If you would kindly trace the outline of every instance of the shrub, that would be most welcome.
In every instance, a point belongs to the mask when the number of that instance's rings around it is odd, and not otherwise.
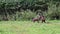
[[[30,20],[37,15],[36,14],[36,13],[33,12],[29,10],[21,12],[16,12],[16,20]]]

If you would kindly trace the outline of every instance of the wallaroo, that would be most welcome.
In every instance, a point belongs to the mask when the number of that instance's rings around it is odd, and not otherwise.
[[[43,15],[39,15],[37,18],[33,18],[33,22],[37,21],[39,24],[40,19],[43,24],[43,22],[46,23],[45,21],[45,17]]]

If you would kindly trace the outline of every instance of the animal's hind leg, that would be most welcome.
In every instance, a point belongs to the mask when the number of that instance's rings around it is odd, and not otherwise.
[[[44,22],[45,23],[46,23],[45,19]]]
[[[39,23],[39,19],[37,22]]]
[[[42,20],[42,23],[46,23],[45,20]]]

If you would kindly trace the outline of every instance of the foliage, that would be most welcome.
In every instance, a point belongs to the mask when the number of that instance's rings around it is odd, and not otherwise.
[[[60,8],[59,7],[60,7],[60,1],[59,0],[0,0],[0,14],[2,17],[6,17],[6,19],[10,20],[10,19],[15,19],[16,18],[16,19],[19,19],[16,17],[16,14],[17,16],[19,15],[17,15],[18,14],[17,11],[18,11],[20,14],[21,12],[25,14],[22,16],[20,15],[22,17],[24,16],[24,19],[26,19],[26,18],[30,19],[31,18],[30,16],[29,17],[26,17],[28,12],[28,15],[32,12],[33,15],[34,15],[34,13],[38,12],[37,14],[40,13],[37,10],[41,10],[42,13],[44,14],[44,16],[46,16],[49,19],[50,18],[50,19],[55,19],[56,18],[56,19],[60,19],[60,16],[59,15],[60,15]],[[26,11],[28,9],[29,11],[31,11],[31,12]],[[57,15],[59,16],[59,18],[57,18]],[[10,18],[12,16],[13,18]],[[13,15],[15,15],[14,17]],[[21,10],[23,10],[21,11]],[[54,14],[52,15],[52,14]],[[56,17],[54,18],[54,17]],[[5,16],[4,16],[5,15]],[[25,15],[26,15],[26,16]],[[8,19],[9,18],[9,19]]]
[[[23,12],[17,12],[16,15],[16,19],[19,20],[30,20],[36,16],[36,13],[31,12],[30,10],[27,10]]]

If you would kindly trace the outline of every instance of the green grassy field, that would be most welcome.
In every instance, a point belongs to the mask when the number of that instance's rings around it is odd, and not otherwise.
[[[0,21],[0,34],[60,34],[60,22],[59,24],[60,21],[56,20],[51,21],[53,20],[49,21],[46,23],[38,23],[36,22],[34,23],[30,21]],[[48,24],[48,22],[49,22],[49,23]]]

